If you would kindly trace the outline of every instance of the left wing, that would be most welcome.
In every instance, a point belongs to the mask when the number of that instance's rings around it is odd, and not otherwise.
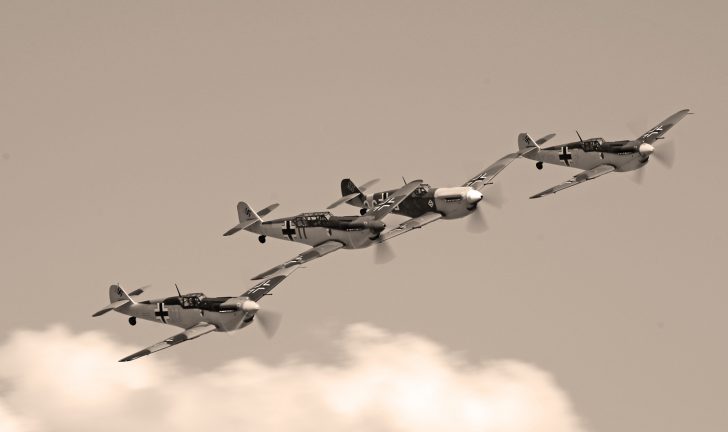
[[[252,278],[254,280],[258,280],[266,278],[279,272],[282,270],[297,266],[321,257],[344,247],[343,243],[331,240],[323,243],[315,247],[309,249],[289,260],[258,275]],[[282,279],[276,283],[280,283]]]
[[[201,336],[216,330],[215,326],[206,322],[202,322],[178,334],[167,339],[119,360],[119,362],[124,362],[131,361],[178,344]]]
[[[407,220],[396,227],[380,235],[379,241],[383,242],[412,230],[421,228],[426,225],[442,218],[442,214],[434,212],[428,212],[420,216]]]
[[[615,170],[615,166],[603,164],[596,167],[590,170],[584,171],[576,175],[570,179],[556,186],[530,197],[531,199],[538,198],[551,194],[601,176],[609,173]]]
[[[272,273],[270,277],[254,286],[241,295],[241,297],[248,297],[249,299],[257,302],[266,295],[292,273],[298,268],[292,265],[291,267],[280,269]]]
[[[555,136],[555,134],[549,134],[535,141],[536,145],[529,146],[522,149],[518,152],[509,154],[504,156],[476,175],[462,185],[466,187],[469,186],[479,190],[489,183],[512,162],[520,157],[539,149],[538,145],[542,145],[543,144]]]
[[[683,118],[687,115],[690,114],[689,109],[684,109],[677,112],[661,122],[661,123],[646,132],[637,139],[638,142],[652,144],[657,140],[662,138],[662,136]]]
[[[392,212],[395,208],[418,188],[422,182],[422,180],[416,180],[408,183],[398,190],[392,193],[388,199],[374,208],[363,217],[368,218],[372,217],[376,220],[380,220],[388,214]]]

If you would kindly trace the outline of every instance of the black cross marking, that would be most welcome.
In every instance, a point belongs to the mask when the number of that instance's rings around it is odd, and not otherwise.
[[[155,317],[159,317],[161,321],[166,324],[167,322],[166,317],[170,316],[168,311],[164,309],[164,303],[159,303],[158,306],[158,310],[155,311]]]
[[[295,229],[291,228],[291,222],[292,221],[289,220],[285,221],[285,226],[282,230],[282,234],[288,236],[289,240],[293,241],[293,235],[297,233],[296,232]]]
[[[566,166],[570,166],[569,160],[572,159],[572,155],[568,152],[567,147],[562,147],[562,153],[558,156],[560,157],[558,158],[564,162]]]

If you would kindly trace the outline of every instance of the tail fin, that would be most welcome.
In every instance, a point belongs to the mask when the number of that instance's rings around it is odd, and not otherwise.
[[[109,286],[109,294],[110,304],[100,310],[91,316],[96,317],[102,315],[112,310],[117,309],[129,303],[135,303],[133,299],[126,292],[122,287],[117,284]]]
[[[111,303],[121,300],[129,301],[133,301],[131,298],[121,286],[117,284],[109,286],[109,298]]]
[[[327,209],[331,209],[345,202],[353,206],[362,207],[366,201],[366,197],[360,189],[355,185],[351,179],[347,178],[341,180],[341,191],[342,197],[330,205]]]
[[[518,137],[518,143],[519,153],[522,154],[532,151],[535,149],[540,149],[539,145],[526,133],[520,133]]]
[[[223,236],[229,236],[254,224],[262,221],[259,215],[246,203],[242,201],[238,203],[237,208],[239,224],[227,231]],[[274,204],[266,208],[266,214],[273,210],[278,205]]]

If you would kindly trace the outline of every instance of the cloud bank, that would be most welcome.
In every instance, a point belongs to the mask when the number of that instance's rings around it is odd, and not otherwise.
[[[336,364],[291,361],[278,365],[269,365],[250,358],[234,360],[216,369],[201,373],[192,373],[164,359],[163,353],[128,363],[117,363],[118,359],[137,348],[118,344],[101,332],[74,334],[60,325],[44,331],[17,331],[0,346],[0,429],[4,432],[67,431],[108,431],[171,430],[178,432],[208,430],[225,431],[398,431],[579,432],[583,429],[565,394],[548,374],[529,364],[508,360],[471,364],[449,353],[446,349],[424,338],[408,334],[393,334],[366,324],[356,324],[346,329],[338,343],[340,359]]]

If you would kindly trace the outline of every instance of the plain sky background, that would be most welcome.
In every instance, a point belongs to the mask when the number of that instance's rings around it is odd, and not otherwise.
[[[380,188],[398,187],[402,178],[421,178],[434,186],[458,185],[515,147],[519,131],[536,137],[555,131],[554,143],[595,136],[630,139],[683,107],[695,111],[668,133],[679,153],[672,170],[650,162],[642,186],[620,172],[536,201],[526,198],[577,173],[554,165],[537,172],[532,161],[517,160],[496,179],[507,201],[503,209],[486,208],[489,231],[476,235],[466,232],[465,221],[442,221],[392,241],[396,260],[375,266],[371,250],[341,251],[311,264],[281,285],[262,305],[285,314],[278,336],[270,342],[254,327],[232,337],[212,335],[158,354],[198,371],[245,355],[274,363],[293,356],[335,362],[329,342],[348,323],[367,322],[389,330],[423,335],[473,360],[512,358],[532,363],[554,375],[587,425],[595,431],[728,431],[727,305],[724,271],[726,255],[725,131],[728,81],[724,2],[641,1],[391,2],[100,2],[96,1],[36,2],[0,0],[0,285],[3,292],[0,341],[18,329],[41,329],[58,322],[76,331],[99,329],[141,349],[178,331],[146,322],[132,328],[117,314],[91,320],[91,314],[108,302],[107,285],[118,282],[131,289],[151,282],[151,296],[173,295],[176,281],[184,291],[235,296],[253,284],[248,278],[306,249],[303,245],[271,240],[263,246],[248,232],[224,239],[221,234],[236,223],[235,203],[243,199],[256,209],[280,201],[275,217],[322,209],[339,196],[339,180],[345,176],[361,182],[380,176]],[[342,206],[336,214],[357,212]]]

